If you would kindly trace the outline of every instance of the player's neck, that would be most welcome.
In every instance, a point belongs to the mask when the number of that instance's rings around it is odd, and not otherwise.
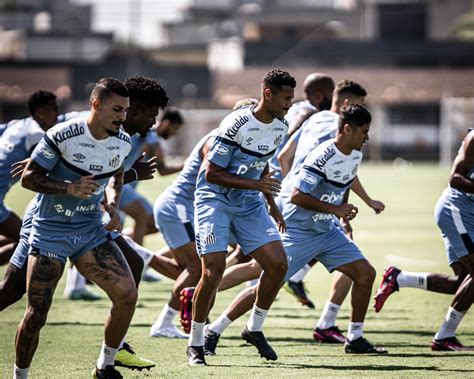
[[[345,155],[349,155],[351,154],[353,150],[352,146],[345,141],[340,135],[337,135],[335,141],[335,145],[339,151]]]
[[[105,129],[100,126],[100,121],[95,118],[93,114],[91,114],[87,119],[87,125],[92,136],[94,138],[98,140],[102,140],[107,138],[110,136],[109,135]]]
[[[267,111],[261,102],[260,102],[252,111],[254,115],[257,120],[263,123],[269,124],[273,122],[274,118],[271,114],[271,113]]]

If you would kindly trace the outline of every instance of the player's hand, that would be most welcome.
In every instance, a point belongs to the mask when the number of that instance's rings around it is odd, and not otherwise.
[[[385,206],[383,202],[376,200],[371,200],[368,202],[368,206],[374,210],[376,214],[380,214],[385,208]]]
[[[93,175],[88,176],[84,176],[79,179],[79,181],[75,182],[69,183],[67,189],[67,194],[73,196],[83,199],[89,199],[101,185],[95,180]]]
[[[351,220],[355,218],[358,212],[358,208],[351,204],[341,204],[337,206],[336,206],[334,214],[339,218],[342,219],[347,220]]]
[[[11,169],[10,174],[12,178],[22,177],[21,176],[24,170],[30,159],[31,158],[29,158],[24,159],[24,160],[16,162],[11,165]]]
[[[344,231],[348,238],[353,239],[353,230],[349,220],[344,219],[340,219],[340,224]]]
[[[277,171],[272,171],[263,175],[257,182],[257,190],[258,190],[265,194],[270,195],[274,197],[278,194],[281,188],[281,184],[280,180],[277,179],[272,177],[275,173]]]
[[[286,230],[286,223],[280,211],[276,205],[269,207],[269,212],[270,216],[274,219],[277,224],[278,230],[280,233],[284,233]]]
[[[119,233],[122,229],[122,225],[119,213],[117,209],[113,206],[109,204],[105,203],[103,203],[104,210],[109,214],[110,220],[104,227],[106,230],[110,231],[117,230]]]
[[[157,160],[159,159],[155,156],[154,156],[147,160],[145,160],[145,153],[143,153],[134,163],[132,167],[137,173],[137,180],[148,180],[153,178],[153,174],[156,172],[158,165]]]

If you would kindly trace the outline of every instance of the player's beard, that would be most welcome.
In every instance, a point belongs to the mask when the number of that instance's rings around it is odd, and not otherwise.
[[[325,97],[320,103],[318,108],[319,108],[320,111],[327,110],[329,110],[330,109],[332,104],[332,100]]]

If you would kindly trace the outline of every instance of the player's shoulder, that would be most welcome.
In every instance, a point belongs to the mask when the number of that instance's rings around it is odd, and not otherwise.
[[[222,121],[219,128],[219,134],[223,137],[230,140],[235,140],[237,135],[242,128],[248,127],[251,122],[253,118],[252,113],[252,106],[243,107],[236,110],[227,115]]]
[[[56,145],[61,145],[61,144],[85,134],[87,125],[85,119],[79,118],[74,118],[57,124],[51,128],[46,132],[46,136]]]
[[[314,148],[310,153],[305,160],[305,165],[312,167],[319,171],[323,171],[330,161],[332,159],[336,156],[337,150],[334,144],[334,139],[330,139],[323,142]]]
[[[132,146],[132,140],[129,134],[126,132],[121,128],[117,134],[111,136],[111,138],[115,138],[118,139],[124,143],[124,144]]]

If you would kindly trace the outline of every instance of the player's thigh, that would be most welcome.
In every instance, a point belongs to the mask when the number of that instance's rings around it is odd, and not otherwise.
[[[79,257],[74,263],[79,272],[88,279],[94,282],[108,294],[113,299],[119,299],[124,296],[136,296],[136,286],[131,271],[125,258],[121,250],[114,241],[107,241],[88,251]]]
[[[469,254],[460,258],[460,261],[469,276],[474,277],[474,253],[470,253],[472,254]]]
[[[194,241],[186,243],[178,248],[171,250],[174,257],[176,261],[181,267],[192,268],[199,268],[201,263],[198,255],[196,249],[196,245]]]
[[[250,254],[261,267],[264,271],[275,270],[283,271],[286,273],[288,268],[287,257],[281,241],[280,240],[276,240],[267,243],[263,245],[254,251]]]

